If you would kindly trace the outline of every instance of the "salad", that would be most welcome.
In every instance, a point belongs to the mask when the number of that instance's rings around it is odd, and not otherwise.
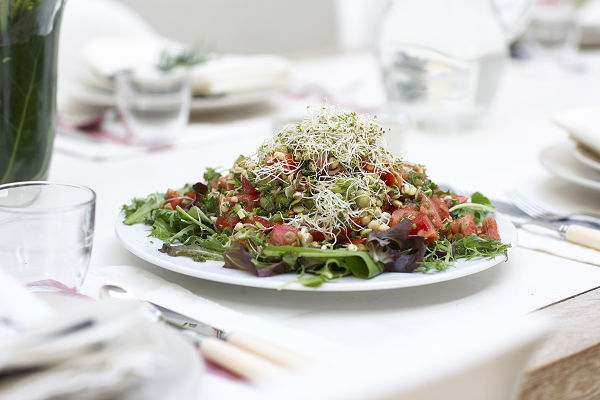
[[[188,256],[199,262],[208,260],[223,261],[224,267],[247,271],[259,277],[285,273],[298,274],[291,281],[314,287],[351,275],[361,279],[368,279],[383,273],[435,273],[446,270],[459,258],[493,258],[500,253],[506,255],[510,244],[502,244],[494,215],[495,209],[484,195],[476,192],[469,198],[441,190],[429,177],[425,166],[408,162],[394,156],[386,148],[383,127],[375,117],[343,111],[338,106],[326,105],[309,111],[300,123],[289,124],[265,142],[250,156],[240,155],[229,170],[206,169],[201,182],[135,199],[123,208],[125,225],[146,224],[153,227],[149,235],[165,242],[160,251],[173,256]]]

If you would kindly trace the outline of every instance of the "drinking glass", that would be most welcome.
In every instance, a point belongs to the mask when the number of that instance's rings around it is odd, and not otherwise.
[[[76,293],[83,282],[88,268],[92,247],[95,213],[95,193],[90,188],[73,184],[33,181],[0,185],[0,268],[11,274],[32,291],[48,291]]]
[[[581,29],[578,21],[576,3],[574,0],[539,0],[535,6],[529,28],[526,34],[526,40],[531,46],[531,50],[533,57],[539,60],[566,62],[573,60],[578,52],[581,33]]]
[[[156,70],[145,70],[125,71],[115,75],[115,89],[117,106],[122,119],[131,134],[131,141],[135,144],[150,146],[156,146],[167,145],[172,142],[177,133],[181,132],[188,123],[191,99],[191,91],[190,76],[188,70],[183,68],[177,68],[167,72]]]

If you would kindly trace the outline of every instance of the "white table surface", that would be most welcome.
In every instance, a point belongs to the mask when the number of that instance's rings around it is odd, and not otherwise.
[[[212,122],[242,121],[246,118],[254,118],[251,129],[232,133],[222,139],[207,136],[206,146],[103,162],[89,161],[56,152],[52,162],[50,180],[79,183],[91,187],[98,194],[94,244],[90,268],[112,265],[135,265],[146,269],[199,295],[246,314],[324,336],[349,346],[370,346],[372,351],[393,352],[388,343],[443,334],[444,326],[461,320],[472,322],[481,319],[520,316],[546,305],[600,285],[600,267],[517,247],[508,261],[482,272],[456,280],[419,287],[380,291],[348,293],[294,292],[242,287],[192,278],[162,269],[137,258],[120,245],[114,233],[114,226],[120,207],[134,197],[201,180],[205,167],[216,166],[230,167],[238,154],[250,154],[275,129],[270,125],[296,114],[302,116],[308,97],[292,102],[277,103],[235,113],[206,117]],[[538,162],[538,154],[545,146],[567,139],[567,134],[551,124],[549,117],[556,112],[600,102],[600,67],[600,58],[590,54],[586,60],[590,67],[586,74],[565,74],[555,78],[533,73],[511,65],[507,70],[489,123],[481,130],[449,134],[434,134],[393,130],[389,142],[406,159],[427,165],[432,180],[459,188],[479,190],[491,198],[501,198],[505,189],[517,187],[544,199],[548,205],[568,209],[600,209],[600,193],[578,187],[553,177]],[[376,65],[370,55],[364,53],[297,61],[295,77],[328,83],[339,88],[356,81],[361,88],[354,93],[339,92],[375,109],[383,104],[382,90],[378,83]],[[376,331],[378,340],[370,340]]]

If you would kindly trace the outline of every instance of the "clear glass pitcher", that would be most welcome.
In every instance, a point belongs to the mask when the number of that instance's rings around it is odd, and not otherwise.
[[[497,1],[487,0],[390,0],[383,14],[377,41],[377,48],[390,110],[400,121],[409,123],[417,129],[432,131],[455,131],[478,127],[484,122],[497,91],[507,53],[508,43],[523,30],[534,0],[515,0],[503,9],[511,12],[501,13]],[[518,14],[515,14],[515,3],[519,3]]]

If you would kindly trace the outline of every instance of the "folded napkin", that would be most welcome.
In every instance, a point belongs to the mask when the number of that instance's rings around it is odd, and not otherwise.
[[[291,68],[290,63],[286,58],[276,55],[235,55],[225,54],[216,56],[204,63],[191,68],[192,80],[192,93],[197,96],[208,96],[223,95],[282,87],[288,80]],[[156,66],[159,62],[162,53],[175,54],[185,50],[186,46],[175,41],[158,36],[137,36],[125,38],[105,37],[96,38],[85,45],[82,50],[82,58],[91,73],[83,75],[84,82],[90,86],[107,90],[112,90],[112,78],[118,71],[133,69],[145,69]]]
[[[525,225],[518,229],[518,246],[547,253],[563,258],[600,266],[600,251],[572,243],[560,238],[558,233],[543,227],[532,225]]]
[[[600,157],[600,105],[587,106],[589,107],[580,108],[560,113],[552,117],[552,121],[557,125],[566,130],[570,136],[577,144],[582,145]]]
[[[0,339],[0,398],[7,400],[60,398],[65,400],[74,399],[174,399],[189,398],[197,389],[203,369],[202,359],[192,345],[173,332],[144,318],[137,302],[109,301],[98,302],[56,294],[31,294],[0,271],[1,320],[13,330],[13,335],[8,334],[6,329]],[[17,313],[20,322],[28,320],[27,328],[15,322]],[[9,302],[4,301],[9,294],[15,296]],[[49,311],[44,317],[38,314]]]
[[[222,145],[223,142],[254,148],[272,133],[273,127],[273,121],[269,118],[253,118],[225,124],[215,123],[191,123],[176,137],[171,145],[158,148],[145,146],[135,145],[129,142],[129,135],[122,123],[115,116],[114,111],[108,111],[95,127],[91,125],[84,130],[66,121],[59,119],[57,125],[57,133],[54,145],[56,151],[79,158],[97,161],[108,161],[148,155],[165,150],[175,151],[193,148],[207,148],[211,146]]]

